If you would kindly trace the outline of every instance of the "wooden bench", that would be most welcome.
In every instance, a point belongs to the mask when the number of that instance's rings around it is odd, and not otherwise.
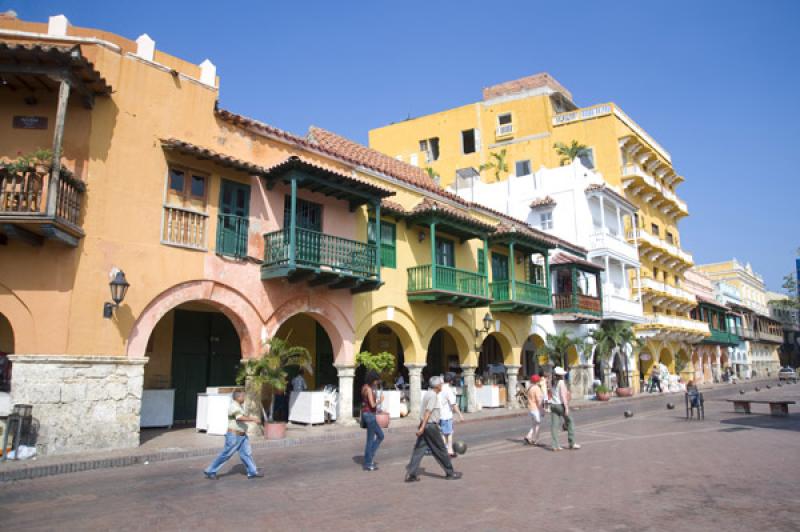
[[[785,417],[789,415],[788,404],[796,404],[795,401],[769,400],[727,399],[728,402],[733,402],[735,413],[741,413],[750,414],[751,410],[750,406],[752,403],[761,404],[769,404],[770,408],[770,416]]]

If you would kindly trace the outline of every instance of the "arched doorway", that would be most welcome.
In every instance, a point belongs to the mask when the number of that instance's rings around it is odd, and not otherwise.
[[[684,349],[680,349],[677,353],[674,360],[674,372],[676,375],[687,374],[691,374],[693,371],[692,360],[690,356]]]
[[[490,383],[494,384],[505,383],[505,377],[504,354],[502,346],[495,333],[487,335],[482,343],[478,359],[477,375],[481,377],[484,383]]]
[[[11,363],[7,356],[14,353],[14,334],[9,321],[3,314],[0,314],[0,392],[9,392],[11,383]]]
[[[703,381],[703,368],[701,355],[695,351],[691,357],[691,362],[693,370],[693,379],[696,384],[701,384]]]
[[[647,387],[647,383],[651,375],[653,366],[654,366],[655,362],[651,353],[643,349],[639,354],[638,359],[638,365],[640,385],[640,390],[645,390]]]
[[[395,372],[389,377],[389,381],[383,385],[393,387],[398,378],[402,377],[403,389],[407,386],[409,379],[409,374],[405,364],[405,349],[401,338],[396,331],[397,326],[388,322],[381,322],[371,328],[365,336],[358,352],[380,353],[385,352],[391,353],[395,359]],[[358,392],[363,384],[366,371],[363,367],[358,367],[355,374],[354,385],[354,397],[358,403],[360,396]]]
[[[666,366],[670,374],[675,374],[675,367],[674,358],[671,352],[668,349],[664,348],[660,351],[658,363]]]
[[[545,343],[539,335],[533,334],[527,339],[522,348],[520,364],[521,362],[523,369],[523,374],[529,377],[534,374],[543,375],[544,366],[547,364],[546,356],[540,356],[541,350]]]
[[[432,336],[428,346],[426,358],[426,365],[422,372],[423,379],[422,384],[423,388],[427,387],[427,383],[430,378],[435,375],[441,375],[447,372],[461,373],[461,357],[459,353],[459,347],[454,336],[448,331],[444,329],[439,329]]]
[[[145,353],[148,359],[144,372],[143,411],[151,395],[155,398],[157,391],[174,390],[173,422],[177,424],[193,423],[197,416],[197,397],[209,387],[234,386],[242,357],[241,340],[234,325],[228,317],[211,305],[201,302],[191,302],[182,304],[167,312],[154,326],[147,341]],[[147,421],[143,419],[143,426],[148,426]]]

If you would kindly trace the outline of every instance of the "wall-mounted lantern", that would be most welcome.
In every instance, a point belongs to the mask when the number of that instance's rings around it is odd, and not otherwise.
[[[121,303],[124,299],[130,285],[126,280],[124,272],[120,270],[112,271],[113,277],[109,284],[113,303],[107,302],[104,304],[103,317],[107,319],[112,318],[114,309],[118,308]]]

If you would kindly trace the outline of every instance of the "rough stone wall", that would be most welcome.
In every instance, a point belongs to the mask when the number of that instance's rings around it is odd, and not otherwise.
[[[11,391],[13,404],[33,404],[33,416],[39,425],[37,447],[40,454],[57,454],[96,449],[115,449],[139,446],[140,414],[145,360],[117,357],[85,357],[38,355],[16,355],[11,357],[15,366]]]

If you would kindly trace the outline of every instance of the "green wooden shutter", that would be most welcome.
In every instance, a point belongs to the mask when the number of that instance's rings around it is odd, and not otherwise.
[[[385,221],[381,221],[381,243],[380,247],[382,267],[392,268],[396,268],[396,225]],[[371,218],[368,223],[368,244],[375,244],[375,220]]]
[[[478,273],[482,274],[486,274],[486,262],[485,251],[483,248],[479,248],[477,257],[478,263]]]

